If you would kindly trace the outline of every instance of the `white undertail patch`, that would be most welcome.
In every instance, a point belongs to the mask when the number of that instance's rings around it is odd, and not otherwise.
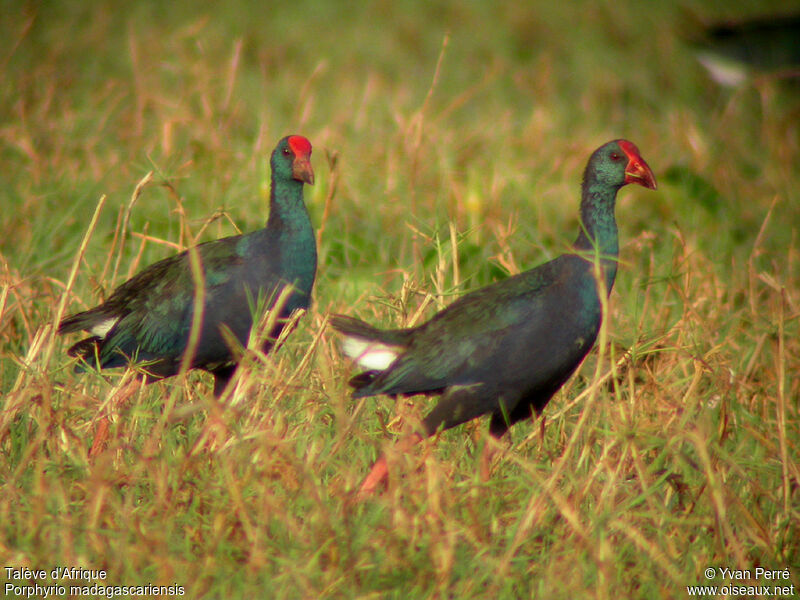
[[[108,318],[95,325],[89,330],[91,334],[100,338],[105,338],[108,333],[116,324],[119,319],[117,318]]]
[[[732,60],[711,52],[698,52],[697,57],[698,61],[708,70],[710,75],[715,81],[721,85],[729,87],[737,87],[743,84],[747,80],[748,76],[747,70],[739,64]]]
[[[398,356],[403,349],[401,346],[393,346],[378,342],[356,337],[345,337],[342,343],[342,352],[364,369],[376,371],[382,371],[388,368]]]

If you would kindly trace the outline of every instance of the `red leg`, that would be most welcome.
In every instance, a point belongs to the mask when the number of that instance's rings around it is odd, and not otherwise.
[[[366,497],[371,495],[375,492],[376,488],[385,482],[388,478],[388,464],[385,456],[381,456],[374,464],[369,474],[363,481],[358,491],[358,497]]]
[[[387,459],[384,453],[375,463],[370,472],[361,485],[357,494],[359,499],[363,499],[373,494],[379,486],[385,484],[388,479],[389,469]],[[421,435],[414,433],[397,443],[396,449],[400,452],[406,452],[423,439]]]
[[[491,464],[494,457],[497,452],[497,444],[499,440],[491,436],[486,441],[480,458],[479,471],[481,481],[485,483],[490,479],[491,469]]]
[[[109,429],[109,421],[108,414],[105,414],[99,418],[97,429],[88,455],[90,458],[95,457],[104,450],[108,443]],[[144,383],[141,379],[134,379],[119,390],[109,403],[109,412],[121,410],[130,400],[133,395]]]
[[[540,420],[540,451],[542,451],[544,447],[545,434],[546,416],[542,414]]]
[[[93,439],[92,445],[89,451],[88,456],[92,458],[98,455],[106,446],[108,439],[108,434],[109,422],[108,417],[104,415],[99,420],[97,430]]]

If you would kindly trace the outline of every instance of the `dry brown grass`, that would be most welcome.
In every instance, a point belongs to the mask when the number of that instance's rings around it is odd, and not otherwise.
[[[148,4],[123,16],[114,4],[101,4],[89,14],[46,7],[14,7],[5,23],[0,132],[4,168],[0,250],[0,558],[4,565],[48,569],[58,565],[108,569],[110,584],[181,584],[188,597],[451,597],[624,598],[686,597],[686,585],[724,582],[704,579],[706,567],[791,569],[789,584],[800,585],[799,505],[800,301],[797,100],[792,91],[767,78],[731,95],[712,88],[675,37],[676,8],[593,7],[591,20],[571,6],[481,8],[451,4],[374,7],[339,23],[329,8],[288,7],[268,15],[244,2],[206,16],[176,6],[154,16]],[[409,456],[395,456],[388,442],[432,406],[427,400],[348,399],[347,369],[326,326],[328,312],[350,312],[384,325],[417,323],[461,293],[561,253],[577,228],[578,178],[592,148],[620,135],[634,139],[661,181],[658,193],[625,189],[618,203],[623,262],[611,300],[605,340],[548,406],[543,437],[538,422],[516,426],[485,484],[477,476],[478,456],[487,439],[485,422],[476,422],[444,433]],[[278,138],[292,131],[310,137],[318,183],[306,196],[319,233],[320,267],[315,304],[280,351],[265,357],[249,348],[241,378],[221,402],[213,399],[208,378],[198,373],[145,387],[130,384],[133,373],[75,374],[51,328],[62,312],[85,309],[142,266],[198,241],[252,229],[264,222],[264,158]],[[352,493],[378,452],[387,447],[396,472],[385,494],[365,504],[351,503]],[[90,459],[91,442],[102,418],[109,417],[107,446]],[[448,22],[449,39],[434,23]]]

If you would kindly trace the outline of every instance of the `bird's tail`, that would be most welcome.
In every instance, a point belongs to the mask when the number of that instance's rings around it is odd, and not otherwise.
[[[373,379],[376,374],[388,368],[405,349],[410,338],[411,329],[399,329],[383,330],[372,326],[358,319],[343,315],[333,315],[330,322],[333,327],[343,334],[342,352],[368,372],[356,376],[351,383],[354,387],[361,387]]]
[[[86,317],[89,311],[85,311],[71,315],[65,318],[59,323],[58,330],[59,335],[76,331],[86,330],[90,327],[89,322],[91,319]]]
[[[331,318],[330,323],[333,327],[347,337],[353,337],[365,340],[382,342],[389,345],[404,346],[408,343],[410,329],[380,329],[371,325],[357,318],[339,314],[334,314]]]

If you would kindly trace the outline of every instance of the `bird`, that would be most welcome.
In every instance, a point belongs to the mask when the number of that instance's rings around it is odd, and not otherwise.
[[[264,308],[272,308],[285,286],[292,286],[263,347],[265,352],[271,348],[291,314],[296,310],[309,307],[317,266],[317,251],[313,228],[303,198],[303,185],[315,183],[310,158],[313,148],[307,138],[290,134],[279,141],[270,157],[271,181],[268,219],[265,227],[249,233],[222,238],[197,245],[194,249],[202,270],[201,280],[192,271],[192,250],[187,250],[152,264],[121,285],[101,304],[89,310],[68,316],[59,323],[58,334],[85,331],[91,335],[70,346],[66,353],[81,360],[76,369],[121,367],[134,363],[142,363],[145,379],[149,382],[178,375],[189,342],[195,311],[197,281],[202,281],[202,313],[196,345],[187,366],[210,372],[214,378],[214,396],[221,397],[237,366],[237,357],[230,347],[231,334],[245,347],[253,324],[253,313],[259,301]]]
[[[701,19],[689,17],[689,33],[685,36],[694,49],[697,59],[717,83],[726,87],[739,87],[755,75],[766,74],[789,80],[796,80],[800,63],[800,12],[790,12],[717,22],[709,24],[703,23]]]
[[[353,399],[383,394],[391,396],[440,395],[438,403],[423,420],[420,429],[400,441],[398,448],[404,452],[425,438],[489,413],[491,437],[499,440],[513,424],[541,413],[550,399],[580,365],[597,338],[602,318],[601,293],[610,294],[616,275],[619,249],[615,210],[617,191],[631,182],[653,190],[657,187],[655,176],[633,142],[618,138],[599,147],[590,157],[583,176],[580,210],[580,231],[569,251],[546,263],[464,295],[420,325],[410,328],[380,329],[352,316],[332,315],[330,323],[342,336],[341,351],[363,371],[350,378]],[[361,496],[369,496],[388,479],[388,466],[385,454],[378,459],[358,490]],[[601,276],[596,276],[595,265],[600,267]]]

